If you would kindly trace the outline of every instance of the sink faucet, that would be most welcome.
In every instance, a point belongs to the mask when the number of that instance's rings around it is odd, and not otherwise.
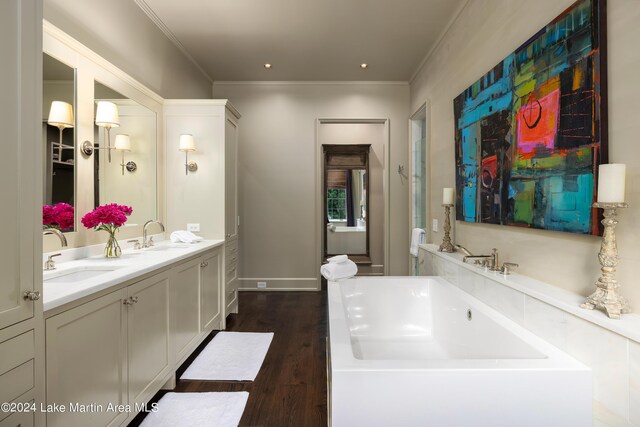
[[[494,247],[491,255],[466,256],[463,259],[463,263],[468,261],[473,260],[477,263],[475,264],[480,264],[488,267],[492,271],[497,271],[499,265],[498,256],[498,250]]]
[[[66,238],[58,229],[52,228],[46,228],[48,229],[43,229],[42,234],[44,236],[50,234],[56,235],[59,239],[62,247],[66,247],[67,246],[67,242]]]
[[[153,237],[148,238],[147,240],[147,230],[150,225],[154,223],[158,224],[160,227],[162,232],[166,231],[164,226],[160,221],[156,220],[149,220],[144,224],[143,229],[143,239],[142,248],[146,248],[154,246]]]
[[[474,256],[471,252],[464,247],[456,244],[454,247],[455,249],[463,253],[467,256]]]

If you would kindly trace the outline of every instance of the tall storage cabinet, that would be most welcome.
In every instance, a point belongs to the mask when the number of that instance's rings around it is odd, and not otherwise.
[[[0,2],[0,53],[3,59],[0,65],[0,111],[2,166],[0,170],[3,207],[0,211],[0,221],[3,229],[0,250],[0,270],[3,276],[0,280],[0,402],[35,403],[38,407],[42,401],[43,385],[43,341],[41,248],[42,156],[41,136],[42,70],[42,1],[4,0]],[[5,426],[44,424],[42,415],[32,411],[27,414],[11,411],[0,411],[0,425]]]
[[[241,116],[228,100],[165,100],[164,115],[166,197],[166,223],[169,231],[185,230],[188,224],[199,224],[201,236],[208,239],[225,239],[224,262],[222,272],[222,289],[219,309],[225,319],[229,313],[238,311],[237,287],[238,282],[239,249],[238,244],[239,228],[237,170],[239,121]],[[183,133],[193,135],[196,150],[187,154],[178,150],[180,137]],[[187,161],[197,163],[197,170],[191,171],[186,168]],[[210,313],[216,313],[215,308],[208,306],[204,309]]]

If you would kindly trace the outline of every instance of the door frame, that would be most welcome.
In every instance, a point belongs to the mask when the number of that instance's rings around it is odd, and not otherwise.
[[[315,141],[315,194],[314,211],[316,251],[318,286],[319,291],[321,287],[321,281],[320,266],[322,263],[322,233],[326,225],[322,224],[322,218],[321,213],[322,205],[323,165],[322,163],[324,158],[320,138],[320,129],[322,124],[380,124],[384,125],[384,148],[383,153],[384,157],[382,162],[383,166],[383,200],[384,204],[383,239],[384,262],[383,271],[384,276],[388,275],[390,260],[390,240],[389,236],[390,226],[390,175],[390,133],[389,118],[316,118]]]

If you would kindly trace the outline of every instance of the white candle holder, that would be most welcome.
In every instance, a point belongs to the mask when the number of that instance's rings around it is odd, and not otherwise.
[[[601,223],[605,226],[598,258],[601,265],[601,275],[598,279],[595,284],[597,288],[580,307],[587,309],[602,308],[610,318],[619,319],[621,314],[630,312],[628,301],[621,295],[619,290],[620,286],[615,277],[616,269],[619,260],[615,232],[615,227],[618,223],[616,209],[629,207],[627,203],[594,203],[593,207],[604,209],[604,218]]]
[[[450,220],[450,215],[451,207],[455,206],[452,204],[444,204],[442,205],[445,209],[445,221],[443,229],[445,234],[444,235],[443,240],[438,250],[441,252],[446,252],[451,253],[455,251],[454,245],[452,243],[450,236],[451,225]]]

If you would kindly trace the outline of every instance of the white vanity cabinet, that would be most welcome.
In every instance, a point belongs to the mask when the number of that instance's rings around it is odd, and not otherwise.
[[[172,370],[172,358],[170,342],[170,303],[169,272],[163,272],[129,286],[127,290],[127,297],[122,304],[126,305],[127,317],[128,381],[128,403],[132,405],[148,401],[167,380],[167,376]]]
[[[83,413],[77,411],[53,412],[47,414],[47,427],[100,426],[118,426],[131,421],[142,404],[149,401],[165,384],[171,384],[176,370],[191,354],[211,331],[222,327],[222,274],[223,248],[221,244],[183,261],[160,268],[157,273],[149,272],[139,279],[130,279],[116,290],[94,299],[89,296],[75,304],[71,301],[69,309],[59,308],[46,321],[46,400],[48,405],[60,404],[101,405],[100,410]],[[118,405],[130,408],[130,412],[106,409]]]
[[[2,244],[0,248],[0,270],[2,274],[0,281],[0,402],[42,403],[43,375],[42,277],[40,261],[41,246],[42,150],[40,146],[42,111],[42,1],[1,0],[0,5],[0,51],[2,58],[0,65],[0,123],[2,128],[0,181],[2,185],[2,208],[0,212],[0,222],[2,226]],[[0,426],[14,427],[20,425],[44,424],[42,414],[0,411]]]
[[[127,307],[124,303],[127,299],[127,289],[123,288],[49,318],[46,321],[46,395],[47,405],[77,403],[87,405],[123,405],[127,404],[128,371],[127,364]],[[51,412],[47,414],[47,427],[64,427],[85,425],[104,426],[117,426],[126,420],[128,414],[105,410],[85,413],[73,412]]]
[[[221,272],[222,256],[222,248],[220,247],[208,252],[200,257],[180,264],[173,268],[171,279],[172,307],[171,312],[173,328],[173,349],[177,366],[181,365],[210,332],[222,328],[222,303],[221,299],[222,287],[222,276]]]

